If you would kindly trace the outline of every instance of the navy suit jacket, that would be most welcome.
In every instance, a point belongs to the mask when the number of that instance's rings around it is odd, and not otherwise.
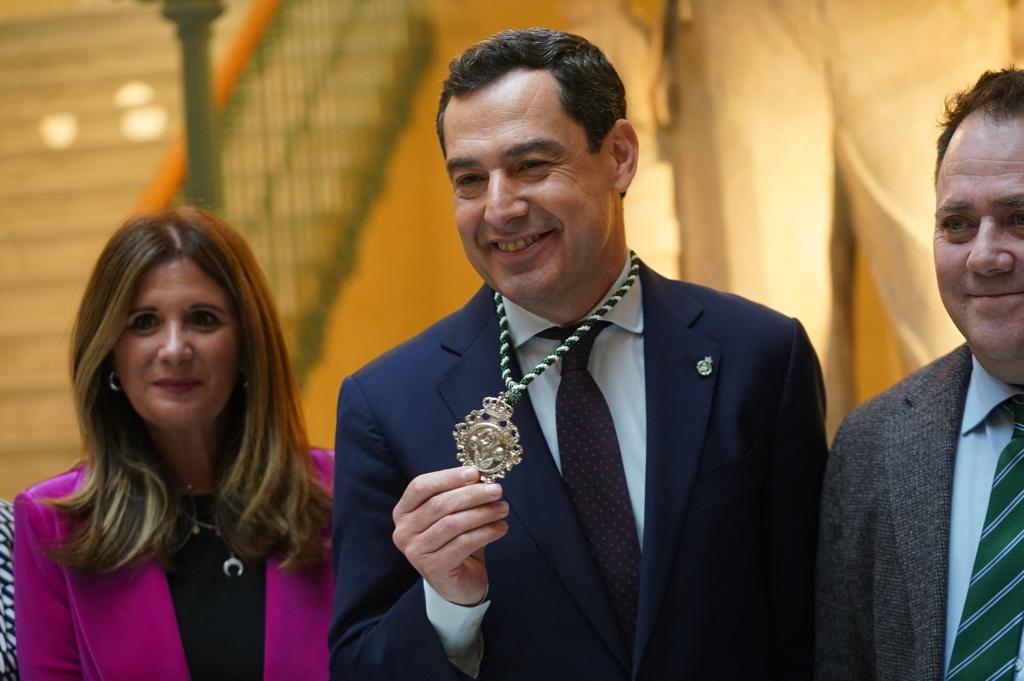
[[[527,395],[515,409],[525,457],[501,484],[510,507],[508,534],[485,549],[491,605],[483,621],[484,655],[480,678],[516,681],[558,680],[617,681],[808,679],[812,678],[814,561],[819,495],[827,449],[823,423],[824,403],[819,364],[800,323],[741,298],[663,278],[642,267],[647,425],[646,499],[635,659],[630,662],[562,480],[551,457]],[[332,677],[335,681],[447,681],[464,678],[450,663],[425,613],[422,580],[392,543],[392,510],[410,480],[420,474],[457,465],[451,430],[468,412],[502,389],[498,366],[498,327],[491,290],[485,286],[465,307],[348,377],[341,387],[338,409],[334,532],[335,606],[330,636]],[[697,373],[697,362],[710,355],[715,370],[707,377]]]

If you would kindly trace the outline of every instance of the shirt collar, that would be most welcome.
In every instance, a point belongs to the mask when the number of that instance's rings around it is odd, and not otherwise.
[[[539,332],[558,325],[535,314],[516,304],[507,298],[503,298],[504,305],[509,326],[509,331],[514,349],[518,348],[531,339]],[[641,284],[639,276],[628,292],[608,313],[603,319],[633,333],[641,334],[643,330],[643,317]],[[620,287],[628,276],[631,264],[628,256],[617,279],[602,297],[601,302],[590,311],[588,315],[601,306],[611,295],[613,291]]]
[[[1020,392],[1020,387],[1012,386],[997,379],[987,372],[972,354],[972,370],[965,402],[964,413],[962,424],[961,435],[965,435],[983,423],[988,417],[992,410],[1002,403]]]

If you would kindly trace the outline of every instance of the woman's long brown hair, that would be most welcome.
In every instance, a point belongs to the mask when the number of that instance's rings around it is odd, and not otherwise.
[[[131,218],[113,235],[100,256],[83,295],[71,340],[71,372],[75,404],[84,446],[85,472],[83,483],[70,496],[52,502],[73,523],[70,537],[52,552],[56,560],[84,572],[110,571],[150,558],[167,568],[185,536],[187,511],[180,484],[155,450],[144,424],[123,393],[108,388],[112,348],[124,330],[131,298],[140,279],[152,266],[182,258],[191,260],[220,284],[234,303],[240,327],[240,378],[226,408],[227,435],[218,460],[215,493],[215,518],[219,533],[234,553],[244,559],[259,559],[274,554],[284,557],[283,568],[297,569],[321,562],[325,553],[325,530],[329,520],[330,493],[319,480],[310,454],[297,390],[279,320],[266,280],[242,236],[213,214],[195,207],[184,207]]]

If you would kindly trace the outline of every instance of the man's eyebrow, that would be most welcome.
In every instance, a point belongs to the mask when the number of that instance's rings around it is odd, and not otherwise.
[[[538,139],[528,140],[518,144],[514,145],[502,153],[502,157],[506,160],[519,157],[534,152],[544,152],[554,154],[560,154],[565,153],[566,147],[554,139],[546,138],[540,138]]]
[[[566,147],[556,140],[548,138],[537,138],[516,144],[501,152],[501,157],[506,162],[534,152],[541,152],[556,155],[560,155],[566,153]],[[449,176],[460,170],[478,167],[480,163],[471,157],[451,157],[446,162],[446,168]]]
[[[961,200],[952,200],[941,205],[936,211],[936,215],[951,212],[959,212],[972,209],[974,205],[970,202]],[[1024,206],[1024,195],[1012,195],[994,200],[994,205],[1004,208],[1012,208]]]
[[[475,160],[467,157],[454,157],[448,159],[446,162],[446,169],[449,176],[453,175],[456,171],[472,167],[475,167],[479,165]]]
[[[953,201],[948,201],[940,206],[936,211],[936,215],[949,212],[958,212],[970,209],[973,205],[969,202],[960,200],[955,200]]]

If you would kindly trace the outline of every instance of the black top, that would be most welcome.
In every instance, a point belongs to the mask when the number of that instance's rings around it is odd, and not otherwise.
[[[212,496],[195,496],[197,517],[204,525],[197,534],[189,534],[186,542],[174,557],[174,570],[168,572],[167,576],[182,642],[192,681],[220,681],[224,679],[261,681],[263,677],[265,622],[265,591],[266,581],[264,561],[244,561],[244,573],[237,576],[237,569],[232,569],[230,577],[225,574],[225,563],[231,556],[222,538],[208,527],[213,525]]]

